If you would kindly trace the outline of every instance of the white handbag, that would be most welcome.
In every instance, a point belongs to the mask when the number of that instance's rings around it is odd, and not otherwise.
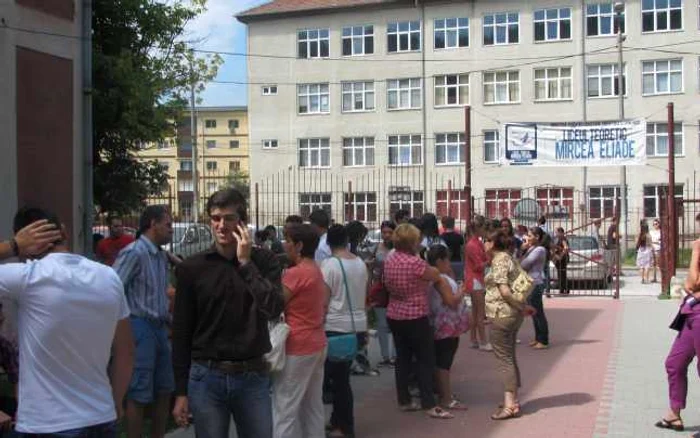
[[[285,346],[287,338],[290,332],[290,327],[282,318],[279,322],[273,323],[269,323],[269,331],[271,344],[272,346],[271,351],[264,356],[267,361],[270,365],[270,372],[278,372],[282,371],[285,365],[286,357],[286,350]]]

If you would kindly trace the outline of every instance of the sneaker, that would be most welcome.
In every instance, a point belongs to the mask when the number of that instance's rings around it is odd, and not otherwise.
[[[491,344],[490,343],[486,343],[479,346],[479,350],[488,352],[493,351],[493,348]]]

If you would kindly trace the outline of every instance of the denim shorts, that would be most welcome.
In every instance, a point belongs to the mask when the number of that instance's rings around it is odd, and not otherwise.
[[[151,404],[160,394],[169,394],[173,392],[175,387],[171,353],[168,337],[167,328],[164,324],[133,316],[130,319],[135,346],[135,356],[132,377],[127,394],[127,399],[143,404]]]

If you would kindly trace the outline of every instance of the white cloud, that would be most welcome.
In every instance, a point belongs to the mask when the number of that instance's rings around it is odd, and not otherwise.
[[[202,40],[197,44],[197,48],[205,50],[232,51],[235,43],[240,41],[235,40],[245,38],[245,26],[236,20],[235,14],[264,2],[266,0],[208,0],[206,6],[208,10],[187,25],[188,39]]]

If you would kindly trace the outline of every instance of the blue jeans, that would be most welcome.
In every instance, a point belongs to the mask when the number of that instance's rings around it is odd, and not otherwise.
[[[231,416],[233,416],[239,438],[272,438],[272,406],[270,390],[270,379],[268,373],[252,372],[237,374],[227,374],[193,362],[191,369],[188,390],[189,406],[194,418],[195,433],[198,438],[228,438]]]
[[[126,398],[141,404],[151,404],[159,395],[172,393],[174,389],[174,378],[171,354],[167,330],[164,324],[138,317],[132,316],[130,320],[135,346],[135,356],[132,377]]]
[[[116,438],[117,434],[117,423],[116,421],[108,423],[60,432],[42,434],[22,433],[18,433],[18,436],[22,438]]]

